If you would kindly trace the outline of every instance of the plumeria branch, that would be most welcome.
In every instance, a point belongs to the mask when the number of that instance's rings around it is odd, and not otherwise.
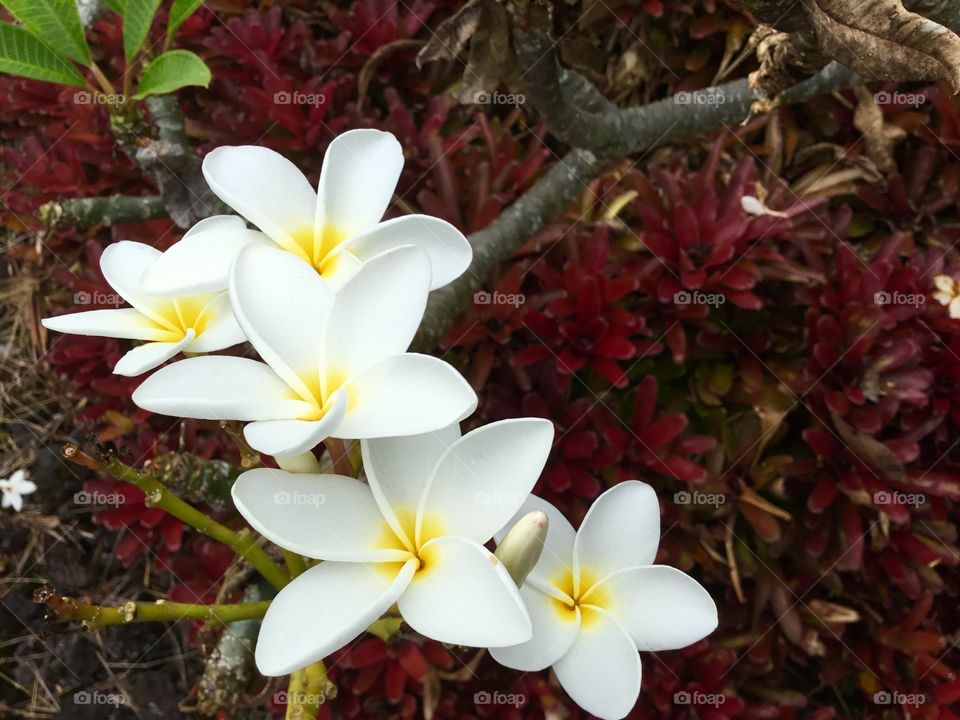
[[[114,195],[110,196],[66,199],[45,203],[38,211],[38,217],[46,227],[73,227],[82,229],[98,225],[108,226],[120,223],[140,222],[169,216],[162,196],[136,196]]]
[[[675,96],[641,107],[590,116],[591,132],[584,137],[616,138],[602,143],[603,150],[573,149],[487,227],[468,237],[474,252],[470,269],[453,282],[433,292],[413,347],[421,351],[433,349],[446,330],[471,302],[474,293],[489,275],[497,263],[507,258],[586,189],[590,181],[599,176],[610,163],[625,156],[654,149],[713,129],[725,124],[736,124],[748,117],[751,105],[759,98],[743,79],[697,92],[710,102],[687,104],[678,102]],[[818,74],[789,89],[780,96],[780,104],[800,103],[819,95],[841,89],[859,81],[856,75],[837,63],[831,63]],[[551,130],[556,122],[547,117]]]
[[[324,702],[336,696],[336,688],[329,680],[326,668],[321,660],[291,674],[287,692],[287,701],[286,720],[312,720],[316,717],[320,707]]]
[[[290,576],[275,563],[268,553],[258,543],[257,537],[247,529],[237,532],[217,522],[207,515],[188,504],[170,492],[168,488],[151,474],[139,471],[112,457],[107,462],[101,462],[80,450],[76,445],[68,444],[63,448],[63,455],[68,460],[136,486],[146,494],[146,506],[160,508],[203,534],[228,546],[239,556],[244,558],[275,588],[280,589],[290,582]]]
[[[159,600],[145,603],[130,601],[118,606],[101,606],[57,594],[46,587],[36,591],[34,600],[45,605],[50,612],[47,619],[56,622],[82,621],[86,627],[91,629],[106,626],[141,622],[176,621],[188,619],[199,620],[220,624],[263,617],[270,604],[270,600],[231,604],[204,604],[176,603]]]

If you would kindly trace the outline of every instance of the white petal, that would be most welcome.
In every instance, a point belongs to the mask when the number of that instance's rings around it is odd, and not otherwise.
[[[437,641],[476,647],[493,647],[513,645],[529,640],[532,632],[531,621],[516,586],[503,566],[491,553],[480,545],[464,538],[450,536],[433,539],[420,548],[419,555],[423,565],[398,601],[398,606],[405,621],[416,631]]]
[[[415,248],[406,246],[383,253],[365,264],[334,296],[323,337],[326,379],[325,391],[329,392],[337,383],[365,370],[380,360],[406,351],[422,319],[429,291],[430,267],[426,254]]]
[[[390,533],[369,488],[358,480],[344,476],[298,473],[259,467],[241,474],[232,487],[232,496],[237,509],[255,530],[279,546],[308,557],[326,560],[353,562],[387,562],[404,561],[411,556],[409,552],[389,546]]]
[[[622,626],[608,613],[592,607],[583,610],[580,632],[569,651],[552,666],[560,683],[574,701],[587,712],[605,720],[618,720],[628,714],[638,699],[641,681],[641,669],[639,656],[632,640]]]
[[[41,320],[43,326],[49,329],[64,333],[150,341],[172,341],[178,334],[165,327],[162,327],[135,308],[121,308],[119,309],[105,309],[69,314]]]
[[[384,516],[394,530],[408,545],[413,546],[416,512],[427,483],[440,457],[460,436],[459,422],[433,432],[405,437],[392,437],[365,439],[361,441],[363,465],[370,487]]]
[[[247,441],[255,450],[270,455],[295,455],[308,451],[329,436],[339,425],[346,414],[347,406],[347,394],[339,390],[331,398],[326,407],[325,413],[321,419],[315,421],[297,420],[265,420],[251,423],[244,427],[244,435]]]
[[[342,246],[327,255],[321,266],[320,273],[332,291],[337,292],[359,272],[364,263],[352,253]]]
[[[491,648],[491,655],[499,663],[510,668],[527,672],[539,671],[553,664],[568,652],[576,638],[580,627],[580,613],[578,607],[568,607],[529,584],[524,584],[520,591],[532,621],[533,634],[530,640],[521,644],[507,647]]]
[[[332,294],[312,268],[288,253],[272,248],[249,246],[238,254],[231,273],[230,286],[231,303],[239,324],[264,361],[305,399],[312,397],[316,403],[320,403],[320,381],[319,368],[321,345],[321,331],[332,303]]]
[[[161,255],[160,251],[142,243],[127,241],[121,241],[110,245],[102,252],[100,263],[101,271],[107,281],[118,294],[131,305],[159,325],[177,331],[177,326],[174,321],[176,313],[171,299],[151,296],[140,287],[141,279],[145,272]]]
[[[272,150],[256,146],[229,146],[215,149],[204,158],[202,169],[205,178],[214,193],[222,200],[284,249],[310,262],[312,256],[307,250],[312,247],[314,218],[317,206],[316,194],[308,181],[293,163]]]
[[[133,401],[141,408],[162,414],[201,419],[263,420],[300,418],[308,415],[315,407],[296,398],[295,394],[266,364],[249,359],[224,356],[205,356],[186,359],[164,367],[146,379],[133,394]]]
[[[316,211],[316,226],[319,232],[327,225],[341,238],[346,238],[379,222],[390,202],[403,166],[403,153],[399,142],[390,133],[369,129],[358,129],[341,134],[331,142],[324,157],[318,188],[318,201]]]
[[[416,560],[410,560],[397,572],[397,564],[340,563],[325,562],[310,569],[296,578],[274,598],[262,622],[255,655],[257,667],[266,676],[284,675],[322,659],[352,641],[393,604],[408,585],[416,567]]]
[[[530,495],[516,514],[495,537],[498,544],[513,525],[525,515],[534,511],[543,511],[548,517],[548,533],[539,561],[529,574],[526,582],[532,584],[548,592],[555,592],[555,583],[563,582],[572,570],[573,558],[573,549],[576,533],[567,518],[552,504],[534,495]]]
[[[164,252],[143,274],[140,285],[143,292],[170,297],[174,296],[197,295],[226,289],[230,266],[239,251],[247,245],[253,243],[270,244],[269,239],[260,232],[248,229],[244,220],[237,216],[221,215],[203,219],[195,225],[177,242]]]
[[[224,291],[216,295],[203,310],[200,319],[204,329],[187,349],[188,352],[203,353],[224,349],[245,341],[246,337],[236,320],[232,310],[228,293]]]
[[[718,620],[716,604],[707,592],[697,581],[675,568],[667,566],[646,566],[622,570],[597,583],[596,589],[583,596],[583,602],[590,603],[592,597],[605,597],[604,606],[624,627],[634,640],[639,650],[652,651],[679,649],[695,643],[716,629]]]
[[[655,493],[649,485],[638,481],[627,481],[614,486],[605,492],[593,503],[583,520],[574,544],[574,558],[575,578],[582,572],[588,573],[594,580],[598,580],[613,572],[635,566],[651,565],[655,559],[660,537],[660,523],[659,504]]]
[[[429,531],[421,527],[422,522],[433,517],[443,518],[441,533],[469,538],[481,544],[486,542],[511,519],[529,495],[545,464],[552,444],[554,429],[550,421],[537,418],[521,418],[494,422],[475,429],[455,442],[441,457],[429,482],[418,509],[417,528],[417,545],[430,539]]]
[[[31,481],[25,480],[20,482],[15,486],[18,494],[22,496],[27,495],[32,493],[37,490],[37,485]]]
[[[342,385],[350,397],[350,405],[346,416],[333,436],[340,438],[356,439],[420,434],[433,431],[463,419],[475,410],[478,401],[475,392],[456,370],[446,363],[432,356],[408,353],[387,358]]]
[[[941,274],[941,275],[934,276],[933,281],[934,286],[943,292],[952,294],[955,282],[951,276]]]
[[[953,319],[960,319],[960,296],[950,301],[948,315]]]
[[[431,266],[431,289],[442,287],[458,277],[468,268],[472,259],[472,248],[463,233],[446,221],[426,215],[409,215],[381,223],[351,238],[346,245],[352,253],[362,260],[366,261],[387,250],[404,245],[414,245],[425,251],[429,257]]]
[[[167,342],[153,342],[138,346],[129,351],[119,360],[114,369],[115,374],[132,377],[140,375],[159,366],[179,353],[194,340],[193,329],[189,329],[181,341],[175,343]]]
[[[3,507],[7,507],[11,508],[16,512],[21,512],[23,505],[23,501],[21,496],[16,493],[5,493],[0,504]]]

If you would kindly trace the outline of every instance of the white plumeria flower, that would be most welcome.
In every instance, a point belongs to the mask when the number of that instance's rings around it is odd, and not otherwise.
[[[23,505],[23,496],[33,493],[38,487],[32,481],[28,480],[28,474],[25,469],[20,469],[13,472],[8,479],[0,479],[0,492],[2,492],[2,500],[0,500],[0,505],[4,508],[11,508],[17,512],[21,512]]]
[[[138,242],[122,241],[106,247],[101,258],[101,270],[107,282],[132,308],[105,309],[69,314],[41,320],[45,328],[66,333],[148,341],[126,353],[115,366],[114,373],[127,376],[136,376],[155,368],[181,352],[204,353],[223,349],[244,341],[245,337],[234,317],[224,282],[207,284],[190,293],[172,297],[161,297],[145,292],[140,283],[142,276],[154,263],[161,262],[179,267],[184,274],[194,274],[194,269],[187,264],[171,261],[155,248]],[[204,239],[217,224],[204,221],[195,226],[184,238]],[[167,253],[175,256],[176,243]],[[248,232],[241,227],[239,233]],[[233,218],[242,225],[242,220]]]
[[[550,451],[554,428],[548,420],[528,418],[490,423],[461,437],[457,424],[422,436],[362,440],[362,455],[369,486],[353,478],[334,475],[294,474],[272,469],[255,469],[240,475],[231,492],[237,509],[257,531],[284,549],[324,561],[296,578],[276,596],[263,619],[256,650],[257,667],[267,676],[283,675],[323,658],[352,641],[396,602],[404,621],[419,633],[442,642],[479,647],[514,645],[531,638],[531,622],[517,588],[503,565],[483,545],[520,507],[537,480]]]
[[[495,660],[508,667],[524,671],[539,671],[551,665],[561,685],[578,705],[595,716],[609,720],[624,718],[635,704],[640,692],[641,672],[638,650],[655,651],[685,647],[705,637],[717,627],[717,607],[705,589],[683,572],[668,566],[653,565],[659,542],[660,518],[657,497],[649,486],[636,480],[616,485],[595,500],[577,532],[553,505],[532,495],[520,510],[516,518],[540,509],[550,519],[543,553],[520,590],[533,621],[533,639],[514,647],[490,649]]]
[[[476,407],[477,395],[457,371],[436,357],[405,352],[420,324],[429,291],[430,263],[424,252],[410,245],[388,250],[365,264],[335,295],[317,273],[291,254],[272,247],[250,245],[238,254],[230,275],[230,300],[238,322],[264,362],[238,357],[208,356],[183,360],[152,374],[133,394],[134,403],[147,410],[180,417],[253,421],[245,427],[245,438],[257,451],[276,456],[296,456],[309,450],[326,437],[350,439],[417,434],[435,430],[467,417]]]
[[[432,266],[431,290],[445,285],[463,273],[472,259],[472,249],[461,231],[439,218],[416,214],[380,222],[390,202],[403,165],[403,150],[393,134],[370,129],[348,131],[334,139],[325,153],[317,192],[293,163],[271,149],[255,146],[226,146],[215,149],[204,158],[202,169],[210,188],[224,202],[264,233],[273,243],[310,264],[337,289],[363,264],[386,250],[411,243],[427,252]],[[205,265],[209,271],[226,278],[230,260],[207,242],[185,238],[179,252],[193,258],[193,265]],[[190,286],[191,279],[160,266],[148,279],[147,287],[156,292],[181,292]],[[226,237],[219,241],[225,244],[232,242]]]
[[[934,277],[933,282],[936,289],[933,296],[939,303],[947,307],[949,315],[952,319],[960,319],[960,284],[949,275],[942,274]]]

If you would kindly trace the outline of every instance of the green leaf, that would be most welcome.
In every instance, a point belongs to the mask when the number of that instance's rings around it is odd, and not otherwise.
[[[111,10],[122,16],[124,12],[125,8],[125,0],[104,0],[104,4]]]
[[[168,40],[172,38],[181,25],[198,9],[204,0],[174,0],[169,15],[166,33]]]
[[[123,37],[124,53],[128,63],[132,62],[142,47],[149,33],[157,10],[160,4],[160,0],[125,0],[123,16]]]
[[[81,87],[85,86],[84,78],[77,69],[69,60],[57,54],[27,30],[7,23],[0,23],[0,71],[15,75],[44,81]]]
[[[0,0],[1,4],[30,32],[61,54],[86,65],[90,64],[91,58],[75,0]]]
[[[158,56],[146,66],[143,72],[138,90],[133,99],[140,100],[148,95],[169,93],[182,87],[193,85],[207,87],[211,79],[211,72],[202,59],[194,53],[184,50],[173,50]]]

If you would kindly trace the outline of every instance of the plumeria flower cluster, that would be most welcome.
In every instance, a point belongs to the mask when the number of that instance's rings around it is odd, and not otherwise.
[[[553,667],[561,684],[581,707],[603,718],[621,718],[634,706],[641,685],[638,651],[683,647],[709,634],[717,624],[716,606],[701,586],[676,569],[653,565],[659,538],[659,506],[651,488],[636,481],[616,486],[598,499],[577,533],[554,507],[531,495],[551,450],[555,429],[547,419],[523,418],[494,422],[461,435],[460,422],[474,412],[478,397],[456,370],[436,357],[407,352],[425,311],[428,293],[461,275],[471,263],[471,247],[460,231],[438,219],[414,214],[381,223],[404,164],[402,150],[392,134],[357,129],[335,138],[324,158],[317,191],[289,161],[264,147],[223,147],[204,158],[203,173],[214,192],[243,217],[219,216],[202,221],[165,252],[134,242],[119,242],[103,252],[102,274],[130,307],[71,314],[43,321],[52,330],[145,341],[122,357],[114,372],[135,376],[154,370],[133,393],[135,404],[152,412],[186,418],[245,421],[244,438],[255,450],[274,457],[281,469],[259,468],[242,473],[232,489],[235,506],[252,527],[287,552],[312,559],[307,568],[280,591],[264,617],[256,650],[257,666],[266,675],[283,675],[308,666],[348,644],[386,613],[396,614],[415,631],[440,642],[491,649],[495,658],[508,667],[530,671]],[[362,474],[323,474],[312,450],[329,438],[359,443]],[[9,503],[19,510],[22,482]],[[230,354],[209,354],[237,346]]]

